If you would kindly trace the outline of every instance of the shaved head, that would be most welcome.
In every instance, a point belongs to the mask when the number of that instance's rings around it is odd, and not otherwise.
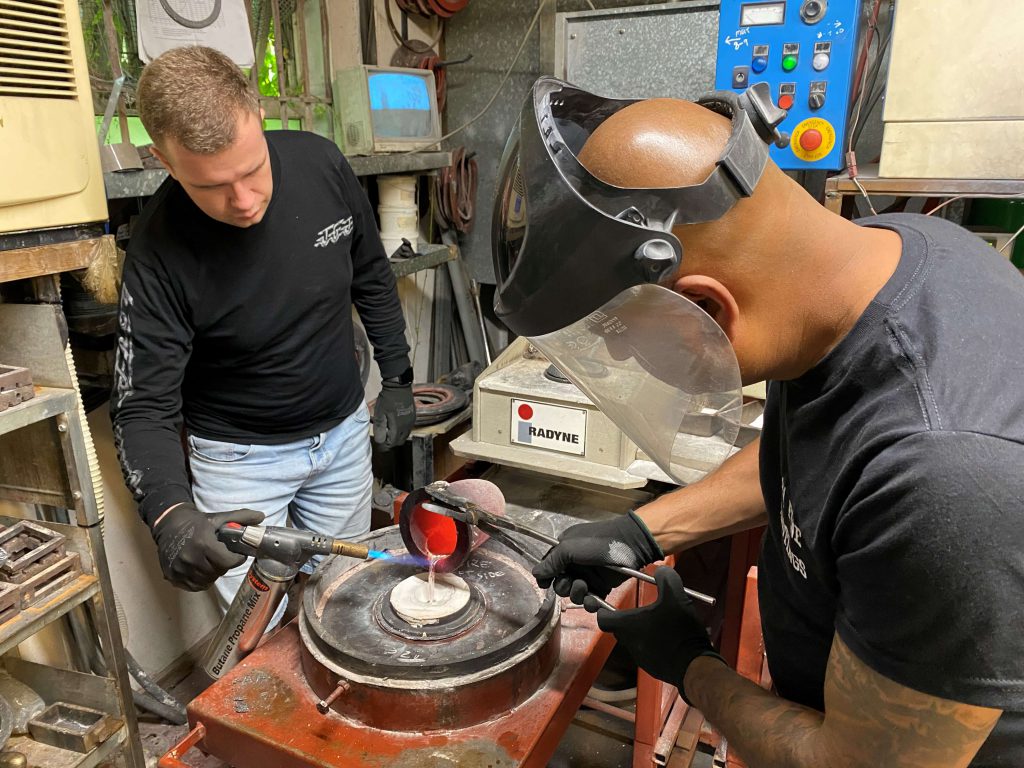
[[[579,154],[579,160],[594,176],[611,185],[627,188],[670,188],[700,184],[711,174],[731,135],[731,123],[727,118],[697,104],[677,99],[662,98],[641,101],[624,108],[607,119],[596,129]]]

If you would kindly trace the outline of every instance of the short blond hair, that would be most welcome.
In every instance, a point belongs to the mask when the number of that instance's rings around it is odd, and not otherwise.
[[[166,51],[145,67],[139,81],[137,92],[139,115],[149,135],[158,147],[165,148],[167,138],[172,139],[188,151],[199,154],[213,154],[234,142],[239,113],[250,112],[258,116],[260,108],[258,94],[252,83],[233,61],[219,51],[204,46],[186,46]]]

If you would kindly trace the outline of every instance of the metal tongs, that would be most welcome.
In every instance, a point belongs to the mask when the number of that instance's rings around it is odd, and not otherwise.
[[[508,532],[519,533],[552,546],[559,544],[558,539],[507,517],[494,515],[470,500],[451,491],[446,481],[435,481],[422,489],[438,504],[425,503],[421,505],[423,509],[481,529],[522,555],[534,560],[539,560],[536,556],[524,549]],[[656,584],[654,577],[642,571],[622,566],[607,565],[606,568],[625,576],[635,578],[650,584]],[[686,593],[693,598],[713,606],[716,602],[715,597],[684,587]],[[599,597],[590,595],[602,608],[614,611],[614,607]]]

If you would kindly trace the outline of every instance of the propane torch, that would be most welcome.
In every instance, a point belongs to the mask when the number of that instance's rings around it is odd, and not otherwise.
[[[339,555],[360,559],[390,559],[390,555],[362,544],[286,527],[245,526],[230,521],[217,530],[217,537],[230,551],[254,558],[251,567],[204,654],[202,666],[209,678],[216,680],[233,667],[256,647],[292,582],[303,565],[314,555]]]

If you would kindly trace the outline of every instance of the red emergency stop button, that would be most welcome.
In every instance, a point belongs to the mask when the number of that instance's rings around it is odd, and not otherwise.
[[[793,107],[794,101],[794,95],[786,93],[779,96],[778,103],[779,108],[787,111]]]
[[[822,144],[823,138],[820,131],[813,129],[809,129],[801,134],[799,140],[800,147],[807,152],[812,152],[818,149]]]

